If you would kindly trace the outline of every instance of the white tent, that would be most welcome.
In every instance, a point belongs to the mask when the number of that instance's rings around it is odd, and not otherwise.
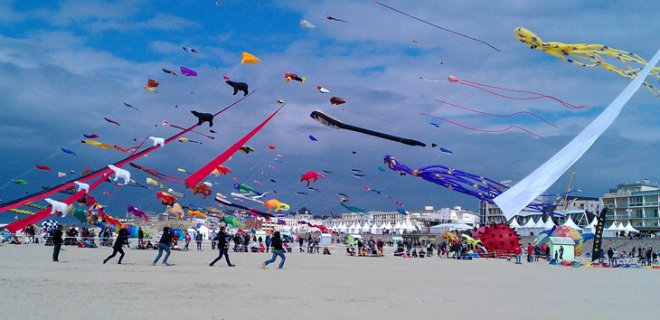
[[[348,229],[344,223],[342,222],[337,229],[340,232],[345,233],[347,230]]]
[[[352,234],[356,234],[359,233],[359,228],[356,224],[355,222],[348,228],[348,232]]]
[[[606,237],[616,237],[618,232],[618,227],[617,222],[613,222],[612,225],[603,231],[603,236]]]
[[[617,225],[616,230],[619,231],[625,231],[625,227],[622,222],[621,223]]]
[[[409,219],[408,221],[407,219],[405,226],[404,225],[405,231],[409,233],[417,230],[412,224]]]
[[[629,220],[627,224],[624,228],[624,231],[630,232],[639,233],[639,231],[633,227],[632,226]]]
[[[545,229],[543,230],[548,230],[554,228],[552,227],[556,226],[554,222],[553,222],[551,218],[549,218],[544,224],[543,228]]]
[[[382,233],[380,228],[375,224],[373,224],[370,230],[371,234],[380,234]]]
[[[583,230],[578,226],[575,223],[570,216],[569,216],[568,220],[562,225],[564,226],[575,229],[579,231]]]
[[[536,222],[534,226],[535,229],[539,230],[543,230],[545,225],[543,221],[542,217],[539,217],[539,218]]]
[[[365,223],[363,227],[362,226],[362,231],[363,233],[367,233],[370,232],[371,228],[368,223]]]
[[[536,227],[536,224],[533,218],[534,217],[530,217],[524,225],[516,229],[517,233],[522,236],[529,236],[533,233],[535,234],[539,232],[536,230],[543,230]]]
[[[518,230],[516,229],[522,228],[519,223],[518,223],[516,218],[514,217],[509,225],[509,226],[515,230]]]
[[[445,232],[445,231],[460,230],[468,230],[474,228],[471,226],[466,224],[458,223],[443,223],[445,224],[441,224],[430,227],[430,233],[441,234]]]

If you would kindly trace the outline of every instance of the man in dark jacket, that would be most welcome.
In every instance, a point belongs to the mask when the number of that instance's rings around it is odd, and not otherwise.
[[[103,263],[105,264],[111,259],[118,253],[120,253],[120,258],[119,256],[118,264],[121,264],[121,262],[125,254],[122,248],[124,243],[127,241],[128,237],[128,232],[126,228],[121,228],[119,231],[117,238],[113,245],[113,253],[105,259],[104,259]]]
[[[62,225],[59,225],[54,232],[53,235],[52,239],[53,243],[53,253],[52,257],[54,262],[58,262],[59,260],[59,255],[62,243],[63,243],[63,237],[62,239],[63,234],[62,229],[63,229]]]
[[[158,254],[152,264],[154,267],[162,255],[163,251],[167,252],[163,260],[162,264],[167,266],[171,265],[167,261],[171,252],[170,248],[172,240],[173,234],[169,227],[164,227],[163,230],[163,234],[162,234],[158,244]]]
[[[219,232],[218,235],[218,242],[219,256],[210,263],[209,266],[213,267],[216,262],[220,260],[223,256],[224,255],[228,266],[230,267],[234,267],[236,265],[231,264],[228,253],[228,248],[227,237],[229,236],[225,231],[225,227],[221,227]]]

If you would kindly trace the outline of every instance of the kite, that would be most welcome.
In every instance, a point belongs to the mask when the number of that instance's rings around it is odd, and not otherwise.
[[[165,174],[162,173],[154,169],[143,167],[135,163],[131,162],[128,162],[130,166],[139,170],[141,170],[157,178],[157,179],[166,181],[174,183],[180,183],[180,180],[184,180],[181,178]],[[155,184],[150,182],[150,180],[154,180],[147,177],[147,183],[150,184],[158,186],[161,188],[165,188],[162,186],[158,183]]]
[[[188,215],[195,216],[197,216],[201,218],[206,219],[207,215],[204,212],[190,209],[188,209]]]
[[[261,60],[255,56],[251,54],[246,52],[242,52],[242,58],[241,63],[244,64],[257,64],[261,62]]]
[[[118,126],[120,126],[120,123],[115,120],[105,117],[104,116],[104,120],[110,123],[114,124]]]
[[[198,75],[196,71],[193,70],[183,66],[181,66],[180,69],[181,73],[186,76],[191,77],[195,77]]]
[[[248,88],[248,84],[244,82],[235,82],[229,79],[229,77],[225,76],[224,77],[225,81],[227,84],[233,88],[233,95],[235,95],[240,91],[244,92],[244,96],[248,95],[249,91]]]
[[[311,181],[316,182],[317,182],[319,178],[324,179],[325,177],[322,173],[310,171],[307,172],[301,175],[300,179],[301,183],[302,181],[306,181],[306,187],[310,186]]]
[[[123,105],[129,108],[131,108],[137,111],[138,111],[140,110],[136,107],[128,103],[124,102],[123,104],[125,104]]]
[[[236,208],[245,210],[252,214],[254,214],[267,218],[271,217],[273,216],[269,213],[262,212],[255,209],[252,209],[239,204],[233,203],[225,199],[219,197],[215,197],[215,201],[219,203],[221,205],[228,206]]]
[[[148,79],[147,84],[144,88],[149,91],[151,91],[157,93],[156,87],[158,87],[160,83],[152,79]]]
[[[37,169],[48,171],[49,171],[53,170],[49,167],[45,165],[35,165]]]
[[[484,44],[499,52],[500,50],[488,43],[482,40],[473,37],[466,34],[455,31],[432,23],[414,16],[405,12],[399,10],[388,5],[384,4],[377,0],[374,0],[375,3],[381,6],[416,20],[426,24],[442,30],[474,41]]]
[[[320,86],[317,86],[317,90],[322,93],[328,93],[331,91],[328,89],[324,88]]]
[[[299,24],[301,28],[310,29],[316,28],[316,26],[310,22],[306,20],[302,19]]]
[[[259,196],[263,196],[264,194],[258,191],[252,187],[246,184],[239,184],[237,183],[233,185],[233,188],[243,193],[253,194]]]
[[[332,20],[345,23],[346,23],[350,22],[342,19],[335,18],[331,16],[326,16],[327,21],[328,20]]]
[[[184,50],[184,51],[197,54],[199,52],[195,49],[190,47],[185,47],[185,46],[181,48]]]
[[[481,111],[467,107],[458,105],[439,99],[434,99],[443,104],[448,105],[455,108],[472,112],[485,115],[496,117],[510,117],[521,114],[528,114],[556,128],[558,127],[556,125],[548,121],[542,117],[532,112],[528,111],[520,111],[509,114],[499,114],[489,113]]]
[[[303,191],[298,191],[300,192],[296,192],[296,194],[301,195],[308,195],[308,193]]]
[[[401,214],[403,215],[407,215],[408,213],[407,211],[401,208],[397,208],[396,211]]]
[[[196,186],[191,188],[193,195],[200,194],[202,194],[203,198],[204,199],[205,199],[210,195],[212,194],[212,191],[210,187],[207,183],[203,182],[201,183],[200,183]]]
[[[195,130],[191,130],[188,132],[192,132],[204,137],[214,140],[215,138],[214,136],[205,134]],[[177,129],[181,130],[185,130],[187,129],[174,124],[166,123],[168,124],[162,124]],[[213,132],[215,132],[216,131],[210,130]]]
[[[440,148],[440,149],[443,153],[453,155],[453,152],[451,150],[441,147]]]
[[[265,212],[267,213],[271,213],[271,211],[280,212],[278,211],[284,210],[286,211],[290,209],[289,205],[285,203],[283,203],[276,199],[268,199],[270,200],[266,200],[263,204],[264,208],[265,207],[269,209]]]
[[[227,175],[228,173],[232,173],[232,171],[228,168],[222,165],[218,165],[211,173],[215,175],[216,176],[223,175]]]
[[[202,144],[201,142],[193,140],[187,139],[189,138],[182,137],[177,140],[180,142],[189,142],[191,143]]]
[[[146,183],[152,185],[156,186],[162,189],[163,189],[167,188],[161,183],[149,177],[146,178]]]
[[[268,145],[268,148],[272,150],[276,149],[277,148],[273,145]]]
[[[316,192],[320,192],[320,189],[315,188],[310,186],[311,187],[307,187],[307,191],[308,190]]]
[[[588,106],[578,106],[562,100],[556,97],[536,92],[525,90],[507,88],[496,86],[475,82],[468,80],[460,79],[457,77],[450,75],[447,80],[451,83],[457,83],[475,88],[505,99],[514,100],[526,100],[547,99],[555,101],[569,109],[581,109],[588,108]],[[518,94],[520,96],[512,96],[496,92],[499,91],[513,92]],[[527,112],[521,112],[530,114],[547,123],[547,121],[535,114]],[[476,112],[479,112],[468,108],[464,108],[462,109]],[[512,115],[518,114],[516,112]],[[444,102],[439,100],[437,101]]]
[[[62,148],[61,147],[61,151],[63,151],[65,153],[70,154],[76,156],[78,155],[73,151],[68,149]]]
[[[99,135],[95,134],[83,134],[84,137],[90,139],[92,139],[99,138]]]
[[[142,210],[133,206],[134,205],[128,204],[127,211],[131,213],[135,216],[139,218],[143,218],[145,220],[143,221],[148,221],[149,219],[145,212]]]
[[[183,207],[178,203],[173,203],[166,206],[166,213],[168,214],[172,214],[177,217],[178,221],[184,217],[185,213]]]
[[[87,144],[96,147],[106,149],[115,149],[123,152],[127,152],[132,150],[138,148],[138,147],[127,148],[127,149],[114,145],[111,145],[97,141],[93,140],[89,140],[87,139],[85,140],[81,140],[81,143]]]
[[[241,147],[238,150],[247,155],[248,154],[255,151],[255,149],[250,146],[246,145]]]
[[[347,102],[343,99],[338,97],[333,97],[331,98],[330,99],[330,103],[333,105],[340,105],[345,103]]]
[[[276,102],[279,104],[284,104],[285,102],[285,101],[281,99],[277,99]]]
[[[356,207],[346,205],[344,202],[340,202],[340,205],[345,208],[351,212],[358,213],[367,213],[370,211],[368,210]]]
[[[318,141],[316,137],[312,135],[308,135],[308,138],[312,141]]]
[[[160,192],[160,191],[156,193],[156,198],[160,199],[162,204],[165,205],[169,206],[173,205],[176,201],[176,198],[170,194],[166,192]]]
[[[174,76],[178,76],[176,72],[166,69],[163,68],[162,71],[166,73]]]
[[[511,125],[503,129],[491,129],[493,130],[471,127],[463,124],[447,119],[435,116],[425,113],[420,113],[420,115],[431,118],[444,121],[459,127],[473,131],[488,133],[500,133],[507,132],[514,129],[518,129],[538,138],[542,138],[542,136],[527,129],[523,127],[516,125]]]
[[[287,83],[292,80],[298,81],[302,83],[304,83],[306,79],[305,77],[299,77],[297,74],[293,73],[284,73],[285,82]]]
[[[195,111],[190,111],[198,120],[197,126],[201,126],[204,122],[208,122],[210,127],[214,126],[213,125],[213,121],[214,115],[209,113],[202,113]]]
[[[523,43],[533,49],[540,50],[552,56],[573,64],[584,67],[600,67],[608,71],[614,72],[620,75],[630,79],[637,77],[643,67],[648,65],[647,61],[634,53],[613,48],[599,44],[569,44],[558,42],[543,42],[541,38],[529,30],[522,27],[518,27],[514,29],[514,36]],[[654,95],[660,98],[660,89],[656,88],[646,81],[642,84]],[[649,73],[660,80],[660,67],[655,67]],[[616,60],[622,64],[621,68],[609,62],[605,58],[610,57],[612,61]]]
[[[367,129],[346,124],[337,119],[325,114],[318,110],[314,110],[309,116],[322,124],[336,129],[343,129],[374,136],[408,145],[413,146],[420,146],[425,147],[426,145],[420,141],[394,136],[387,134],[379,132],[374,131]]]
[[[181,168],[177,168],[177,171],[184,173],[188,173],[187,172],[185,169]]]
[[[644,68],[612,102],[581,132],[569,143],[541,166],[506,192],[496,198],[495,202],[502,210],[505,217],[509,219],[520,211],[557,181],[593,144],[609,127],[616,119],[629,99],[633,96],[660,59],[660,50],[658,50],[651,60]]]
[[[29,183],[26,180],[22,179],[12,179],[11,182],[18,185],[26,185]]]
[[[353,172],[352,175],[357,178],[361,178],[366,176],[366,174],[357,172]]]
[[[58,178],[60,178],[66,176],[66,173],[64,172],[58,172]]]

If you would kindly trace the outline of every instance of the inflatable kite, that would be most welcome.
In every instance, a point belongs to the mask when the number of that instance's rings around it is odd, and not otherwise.
[[[78,155],[73,151],[68,149],[62,148],[61,147],[61,151],[63,151],[65,153],[70,154],[76,156]]]
[[[178,76],[176,72],[166,69],[163,68],[162,71],[166,73],[174,76]]]
[[[156,193],[156,198],[160,199],[162,204],[167,206],[171,206],[172,205],[176,202],[176,198],[170,194],[166,192],[160,192],[160,191]]]
[[[204,200],[205,199],[210,195],[213,193],[211,189],[206,183],[202,182],[203,183],[200,183],[196,186],[191,188],[193,195],[202,194]]]
[[[325,177],[323,173],[309,171],[301,175],[300,179],[301,183],[302,181],[306,181],[306,186],[309,187],[311,182],[311,181],[316,182],[317,182],[319,178],[324,179]]]
[[[343,99],[338,97],[333,97],[329,100],[332,105],[338,105],[346,103],[347,102]]]
[[[337,119],[330,116],[318,110],[314,110],[309,116],[322,124],[335,129],[343,129],[373,136],[393,141],[412,146],[420,146],[425,147],[426,145],[419,141],[411,139],[394,136],[387,134],[379,132],[374,131],[367,129],[346,124]]]
[[[273,216],[272,214],[259,211],[258,210],[249,208],[245,206],[239,204],[233,203],[225,199],[217,197],[215,197],[215,201],[219,203],[221,205],[228,206],[240,209],[245,210],[252,214],[267,218],[269,218]]]
[[[268,199],[270,200],[266,200],[263,204],[264,208],[265,207],[269,209],[265,212],[267,213],[271,213],[273,211],[278,212],[282,210],[288,211],[290,208],[289,204],[283,203],[276,199]]]
[[[179,203],[174,203],[170,205],[167,205],[166,209],[166,213],[169,214],[173,214],[179,220],[180,220],[184,217],[185,213],[183,208],[182,207]]]
[[[320,86],[317,86],[317,90],[322,93],[329,93],[330,91],[330,90]]]
[[[143,221],[148,221],[149,219],[145,212],[142,210],[133,206],[134,205],[129,204],[127,207],[127,211],[130,213],[132,213],[135,217],[142,218],[145,220]]]
[[[225,76],[224,77],[225,81],[227,84],[233,88],[233,95],[235,95],[240,91],[244,92],[244,96],[247,96],[249,93],[248,88],[248,84],[243,82],[235,82],[229,79],[229,77]]]
[[[159,82],[156,81],[152,79],[149,79],[146,86],[144,86],[145,89],[149,91],[157,93],[158,91],[155,89],[159,86]]]
[[[208,122],[209,123],[209,127],[213,127],[213,123],[214,115],[209,113],[202,113],[195,111],[190,111],[198,120],[197,126],[201,126],[204,122]]]
[[[305,77],[299,77],[297,74],[293,73],[284,73],[285,82],[287,83],[292,80],[298,81],[302,83],[304,83],[306,79]]]
[[[635,78],[648,63],[645,59],[634,53],[613,48],[600,44],[569,44],[558,42],[543,42],[541,38],[529,30],[522,27],[518,27],[514,29],[514,36],[523,43],[533,49],[539,50],[557,58],[576,65],[584,67],[600,67],[608,71],[614,72],[620,75],[631,79]],[[660,97],[660,90],[646,81],[642,84],[655,96]],[[660,80],[660,67],[654,67],[649,74]],[[621,66],[613,64],[618,61]],[[611,61],[606,60],[608,57]]]
[[[115,125],[120,126],[120,123],[118,121],[105,117],[104,116],[104,120],[110,123],[115,124]]]

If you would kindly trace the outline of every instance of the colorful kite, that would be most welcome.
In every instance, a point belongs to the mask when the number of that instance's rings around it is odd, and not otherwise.
[[[241,63],[244,64],[257,64],[261,62],[261,60],[252,54],[246,52],[242,52],[242,56]]]
[[[285,82],[287,83],[292,80],[304,83],[306,79],[305,77],[299,77],[297,74],[293,73],[284,73]]]

